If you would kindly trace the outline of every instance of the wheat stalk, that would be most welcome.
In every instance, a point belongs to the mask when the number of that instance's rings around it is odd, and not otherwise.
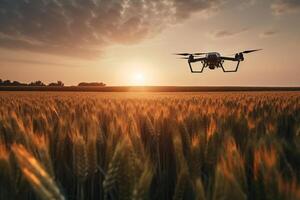
[[[65,199],[63,195],[61,194],[59,189],[54,181],[49,175],[38,161],[21,145],[15,144],[12,146],[12,150],[18,162],[20,168],[23,174],[29,183],[30,183],[33,188],[35,192],[41,199],[48,200],[52,199],[63,200]]]
[[[150,163],[148,162],[146,162],[144,170],[141,175],[134,187],[133,189],[132,200],[141,200],[150,199],[149,194],[150,185],[152,181],[153,175],[154,175],[153,170]]]
[[[75,175],[78,177],[79,182],[83,182],[86,180],[88,173],[88,162],[87,147],[83,138],[80,134],[77,133],[72,135],[73,145],[73,166]]]

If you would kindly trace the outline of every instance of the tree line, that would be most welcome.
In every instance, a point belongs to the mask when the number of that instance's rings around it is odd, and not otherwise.
[[[39,80],[38,81],[34,81],[29,83],[22,83],[17,81],[5,80],[0,79],[0,86],[48,86],[63,87],[65,86],[63,82],[61,81],[54,82],[47,84],[46,84]],[[90,82],[92,83],[86,82],[82,82],[77,85],[78,86],[102,86],[100,87],[106,86],[106,84],[101,82]]]

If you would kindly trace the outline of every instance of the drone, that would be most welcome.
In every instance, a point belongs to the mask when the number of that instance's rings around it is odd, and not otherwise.
[[[236,55],[233,57],[229,57],[221,56],[221,54],[217,52],[203,53],[177,53],[174,55],[184,56],[179,58],[182,59],[187,59],[188,61],[189,66],[192,73],[202,73],[204,69],[208,67],[209,69],[213,70],[217,68],[222,68],[223,72],[237,72],[238,68],[239,68],[240,62],[244,61],[244,54],[246,54],[262,50],[263,49],[257,49],[253,50],[248,50],[234,54],[231,56]],[[222,64],[226,61],[232,61],[237,62],[236,68],[233,70],[226,70]],[[191,63],[195,63],[196,62],[201,62],[202,66],[201,70],[193,70]]]

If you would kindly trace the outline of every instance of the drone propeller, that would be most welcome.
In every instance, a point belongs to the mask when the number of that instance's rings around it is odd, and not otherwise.
[[[229,55],[232,56],[238,54],[246,54],[258,51],[263,50],[261,49],[256,49],[254,50],[245,50],[245,51],[233,54]]]
[[[177,53],[174,55],[186,56],[190,56],[191,55],[195,56],[196,54],[196,56],[199,55],[204,55],[207,53]]]
[[[186,57],[181,57],[183,58],[177,58],[180,59],[187,59],[188,60],[190,58]]]
[[[241,52],[241,53],[245,54],[254,52],[262,50],[263,49],[257,49],[253,50],[248,50]]]
[[[189,56],[191,54],[187,53],[175,53],[177,54],[173,54],[176,55],[185,56]]]

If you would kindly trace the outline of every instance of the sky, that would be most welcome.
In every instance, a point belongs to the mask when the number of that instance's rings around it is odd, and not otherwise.
[[[0,0],[0,78],[26,82],[41,80],[46,83],[55,82],[59,79],[67,85],[76,85],[80,82],[103,82],[111,86],[127,85],[200,86],[300,86],[300,0],[170,0]],[[183,52],[219,52],[223,55],[230,55],[244,50],[257,48],[264,50],[245,55],[245,61],[241,63],[238,73],[223,73],[221,69],[212,70],[206,69],[203,74],[191,74],[186,60],[179,59],[172,53]],[[229,62],[224,65],[229,69],[234,68],[234,63]]]

